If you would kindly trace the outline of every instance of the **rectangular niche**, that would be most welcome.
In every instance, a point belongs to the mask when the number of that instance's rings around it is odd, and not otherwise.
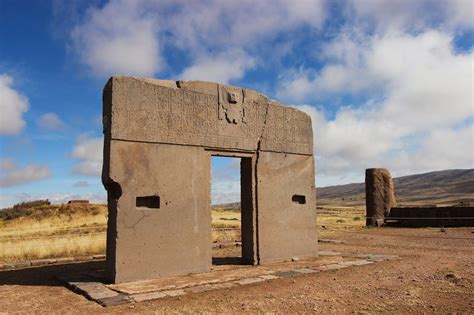
[[[160,197],[158,196],[139,196],[141,197],[136,197],[136,207],[142,207],[154,209],[159,209],[160,207]]]
[[[292,196],[292,200],[294,203],[301,204],[306,204],[306,197],[303,195],[298,195],[296,194]]]

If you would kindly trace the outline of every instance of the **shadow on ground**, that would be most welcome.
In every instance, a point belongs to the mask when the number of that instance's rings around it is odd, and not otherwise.
[[[92,261],[88,262],[84,262],[67,264],[34,267],[16,270],[8,270],[0,271],[0,285],[19,285],[42,286],[63,286],[64,284],[59,281],[58,278],[64,277],[72,279],[79,278],[83,280],[85,274],[92,281],[100,280],[101,282],[105,282],[101,277],[105,269],[105,261]],[[212,264],[216,266],[225,265],[243,265],[241,257],[229,256],[231,257],[212,257]]]
[[[212,265],[220,266],[221,265],[244,265],[244,262],[243,262],[241,257],[235,256],[232,256],[228,257],[212,257]]]
[[[84,262],[68,264],[36,267],[29,268],[18,270],[14,270],[0,271],[0,285],[17,285],[40,286],[64,286],[56,277],[64,275],[78,276],[84,274],[100,274],[104,272],[105,266],[105,261],[92,261],[90,262]]]

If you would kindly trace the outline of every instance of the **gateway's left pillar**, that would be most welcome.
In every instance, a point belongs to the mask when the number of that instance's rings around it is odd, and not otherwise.
[[[210,164],[208,155],[202,147],[167,144],[153,141],[159,135],[147,134],[157,132],[158,125],[163,126],[158,132],[165,133],[167,124],[166,110],[160,111],[160,106],[170,106],[165,102],[156,102],[161,90],[155,85],[151,85],[129,77],[114,77],[109,80],[104,89],[103,97],[104,149],[102,180],[108,194],[107,263],[106,269],[108,280],[115,283],[197,272],[208,271],[212,264],[211,245],[210,189],[210,185],[200,184],[210,182]],[[164,86],[176,84],[172,81],[163,81]]]

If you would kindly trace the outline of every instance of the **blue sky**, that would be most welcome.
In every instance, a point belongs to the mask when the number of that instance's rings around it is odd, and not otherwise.
[[[49,198],[55,202],[64,202],[71,198],[85,198],[103,202],[106,193],[100,182],[102,133],[101,128],[101,90],[110,75],[134,75],[170,79],[196,79],[222,82],[254,89],[282,102],[299,108],[311,115],[313,123],[318,186],[362,181],[366,167],[388,167],[395,176],[436,170],[474,167],[473,51],[474,33],[473,0],[426,0],[410,1],[356,0],[196,1],[111,0],[107,1],[21,1],[0,0],[0,208],[19,201],[38,198]],[[213,163],[213,202],[227,202],[238,200],[238,162],[216,159]]]

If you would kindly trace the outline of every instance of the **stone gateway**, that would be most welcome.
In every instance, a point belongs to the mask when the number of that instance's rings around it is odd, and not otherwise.
[[[241,157],[242,258],[245,263],[254,265],[300,257],[317,255],[317,239],[312,125],[310,117],[297,109],[284,106],[252,90],[200,81],[171,81],[129,77],[113,77],[106,83],[103,93],[104,155],[102,180],[108,194],[107,273],[109,281],[115,283],[207,271],[212,267],[211,238],[210,156]]]

